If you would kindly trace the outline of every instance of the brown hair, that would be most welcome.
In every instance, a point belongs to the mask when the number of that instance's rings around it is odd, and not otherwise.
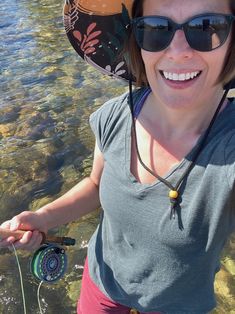
[[[137,44],[133,34],[130,29],[130,31],[126,49],[128,51],[129,59],[129,69],[133,76],[137,86],[139,87],[144,85],[148,85],[148,81],[146,76],[145,67],[141,55],[141,51]],[[217,83],[221,82],[225,85],[233,79],[235,78],[235,21],[232,28],[231,38],[227,54],[225,60],[223,69],[217,81]],[[143,6],[144,0],[134,0],[132,10],[132,18],[143,16]],[[235,15],[235,4],[234,0],[230,0],[231,13]]]

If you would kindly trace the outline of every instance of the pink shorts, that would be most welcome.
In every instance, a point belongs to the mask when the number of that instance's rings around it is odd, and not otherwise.
[[[113,301],[103,294],[91,279],[89,275],[88,263],[86,258],[83,274],[81,291],[77,306],[77,314],[109,314],[113,313],[120,314],[133,314],[131,313],[146,314],[134,311],[130,308],[117,303]],[[162,314],[159,312],[151,312],[151,314]]]

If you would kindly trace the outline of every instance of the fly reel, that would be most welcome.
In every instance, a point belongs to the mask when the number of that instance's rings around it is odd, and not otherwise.
[[[49,283],[53,283],[61,278],[64,274],[67,268],[67,257],[64,248],[58,245],[54,244],[44,244],[35,252],[31,262],[31,271],[34,276],[41,281]]]
[[[64,274],[66,270],[67,266],[67,257],[65,253],[63,246],[75,246],[75,239],[68,237],[62,237],[50,235],[47,235],[43,232],[41,232],[42,239],[41,243],[41,247],[35,252],[30,265],[31,271],[34,276],[41,281],[52,283],[60,279]],[[0,239],[12,236],[17,240],[21,239],[26,232],[23,230],[10,231],[10,230],[0,227]]]

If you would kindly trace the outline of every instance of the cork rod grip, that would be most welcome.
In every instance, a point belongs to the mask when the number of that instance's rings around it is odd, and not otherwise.
[[[46,233],[41,232],[42,236],[42,240],[41,244],[46,243],[55,243],[67,246],[74,245],[75,245],[75,239],[74,239],[67,237],[61,237],[49,235],[44,234]],[[20,240],[23,236],[25,232],[26,231],[20,230],[12,231],[0,227],[0,240],[6,238],[10,236],[13,236],[16,240]]]

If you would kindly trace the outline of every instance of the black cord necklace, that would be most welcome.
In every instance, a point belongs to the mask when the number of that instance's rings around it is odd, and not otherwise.
[[[132,80],[129,80],[129,102],[132,118],[132,126],[134,138],[134,142],[137,154],[137,157],[140,163],[143,167],[146,170],[152,175],[169,188],[169,192],[168,196],[170,201],[170,219],[175,218],[176,206],[178,204],[179,198],[180,193],[179,192],[180,187],[183,181],[190,172],[194,166],[196,161],[203,149],[208,138],[209,134],[216,119],[224,102],[229,90],[229,86],[225,91],[219,104],[205,133],[192,159],[189,163],[183,174],[179,178],[177,182],[174,186],[167,180],[163,178],[150,169],[142,160],[139,151],[138,147],[136,130],[134,112],[134,106],[132,86]]]

